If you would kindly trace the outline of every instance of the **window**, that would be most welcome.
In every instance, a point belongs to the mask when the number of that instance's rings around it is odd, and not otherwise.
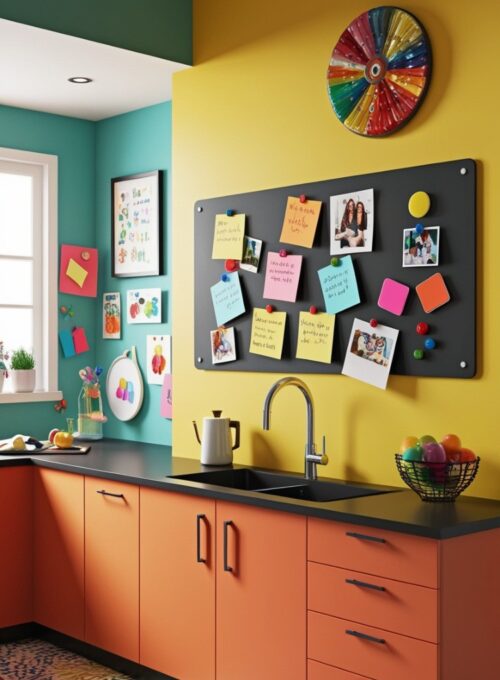
[[[43,154],[0,148],[0,337],[8,351],[21,347],[33,352],[36,363],[36,394],[0,395],[0,401],[30,401],[60,398],[57,387],[57,157]]]

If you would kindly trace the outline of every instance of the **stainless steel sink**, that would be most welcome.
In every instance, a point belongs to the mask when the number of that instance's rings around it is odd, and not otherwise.
[[[178,479],[244,490],[259,490],[277,487],[287,486],[301,482],[301,478],[290,475],[286,475],[259,470],[243,469],[236,469],[213,470],[182,475],[176,475],[174,479]]]

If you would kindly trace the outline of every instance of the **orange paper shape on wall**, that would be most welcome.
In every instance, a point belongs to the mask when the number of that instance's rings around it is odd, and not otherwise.
[[[288,197],[286,209],[280,238],[280,242],[311,248],[313,244],[322,203],[321,201],[307,199],[302,203],[299,198],[293,197]]]
[[[88,247],[69,245],[61,245],[59,291],[67,294],[91,297],[96,297],[97,293],[98,257],[98,253],[97,249]],[[77,275],[73,276],[75,272],[81,273],[79,268],[83,269],[87,273],[82,277]]]

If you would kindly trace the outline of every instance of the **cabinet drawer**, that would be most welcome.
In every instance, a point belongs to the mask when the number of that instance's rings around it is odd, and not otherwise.
[[[366,676],[362,676],[312,660],[308,660],[308,674],[307,676],[308,680],[367,680]]]
[[[398,679],[411,680],[437,680],[437,645],[382,630],[357,623],[313,612],[308,612],[308,657],[315,660],[378,680]],[[370,637],[363,640],[362,635]]]
[[[380,577],[312,562],[308,562],[308,609],[373,626],[430,642],[438,643],[437,610],[438,590],[400,582]]]
[[[308,527],[308,559],[312,561],[371,574],[378,575],[405,582],[436,588],[438,583],[438,546],[435,540],[389,531],[313,518],[309,518]]]

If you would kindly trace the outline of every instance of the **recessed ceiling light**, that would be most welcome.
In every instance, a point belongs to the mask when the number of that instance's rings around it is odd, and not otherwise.
[[[89,83],[93,81],[93,79],[86,77],[72,77],[67,79],[69,80],[67,81],[77,84],[85,84]]]

